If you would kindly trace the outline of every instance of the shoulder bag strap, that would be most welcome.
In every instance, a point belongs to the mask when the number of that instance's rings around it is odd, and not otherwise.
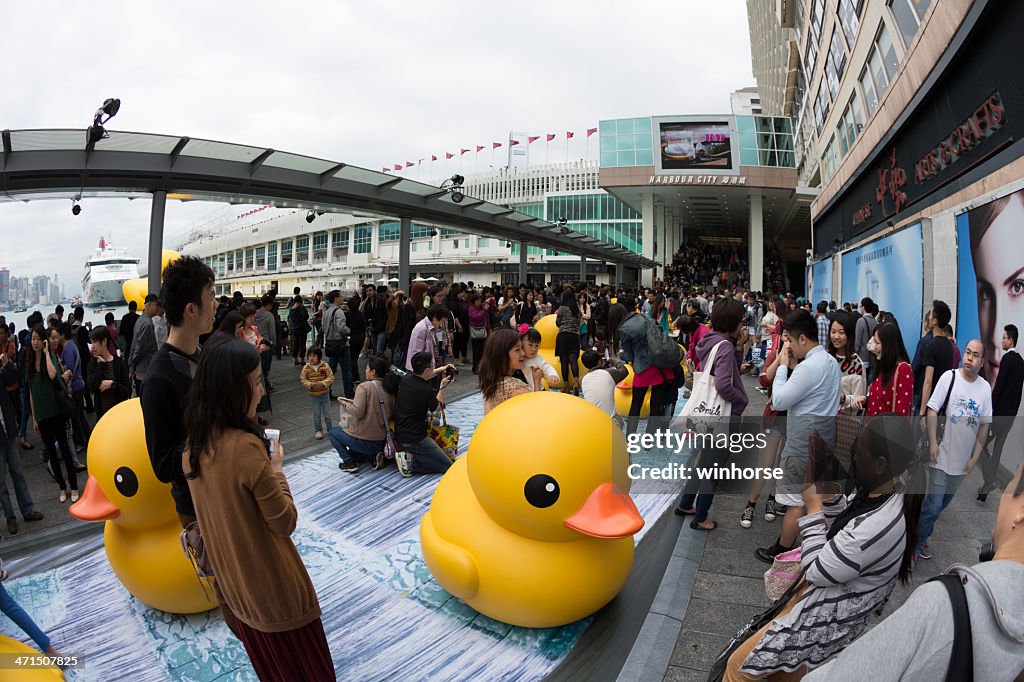
[[[951,395],[952,389],[955,383],[957,376],[957,369],[951,369],[952,375],[949,387],[943,403],[938,414],[941,416],[945,416],[949,400]]]
[[[380,388],[375,381],[370,381],[371,385],[373,386],[378,398],[380,410],[384,426],[388,435],[391,436],[391,430],[388,416],[385,408],[385,404],[383,398]]]
[[[969,608],[963,583],[961,577],[955,573],[948,573],[931,579],[939,582],[945,587],[952,606],[954,630],[953,644],[946,678],[947,682],[973,682],[973,646]]]

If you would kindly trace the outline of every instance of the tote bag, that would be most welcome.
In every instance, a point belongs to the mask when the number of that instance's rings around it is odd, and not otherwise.
[[[714,347],[703,366],[705,370],[694,373],[693,387],[689,398],[680,411],[679,420],[683,420],[682,424],[674,424],[677,428],[682,425],[696,432],[706,433],[719,430],[728,423],[728,418],[731,414],[731,403],[722,398],[715,387],[711,371],[714,366],[716,355],[724,344],[729,344],[729,340],[722,340]]]

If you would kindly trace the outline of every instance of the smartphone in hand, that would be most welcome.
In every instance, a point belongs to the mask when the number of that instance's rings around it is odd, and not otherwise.
[[[277,429],[268,428],[264,430],[264,439],[268,449],[268,457],[272,458],[277,449],[277,445],[280,439],[280,430]]]

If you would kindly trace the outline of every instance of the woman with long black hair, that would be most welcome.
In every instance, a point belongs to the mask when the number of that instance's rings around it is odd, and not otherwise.
[[[297,511],[283,469],[284,452],[278,440],[269,451],[256,420],[256,410],[263,393],[260,357],[255,348],[243,341],[227,340],[204,349],[191,386],[185,414],[186,445],[181,461],[195,507],[204,542],[224,603],[236,617],[239,636],[260,680],[335,680],[335,672],[321,620],[321,610],[314,587],[290,536],[296,527]]]
[[[867,345],[868,349],[875,357],[875,377],[868,390],[867,396],[862,396],[851,401],[855,408],[860,409],[866,405],[866,416],[870,417],[883,413],[891,412],[909,417],[912,408],[914,379],[912,370],[899,327],[892,322],[877,326]]]
[[[841,311],[836,313],[830,325],[826,349],[836,360],[840,367],[841,376],[840,391],[840,409],[847,409],[853,407],[853,400],[866,394],[866,386],[865,371],[862,361],[855,351],[855,326],[852,317],[846,313]]]
[[[60,401],[64,399],[56,393],[60,389],[56,383],[61,373],[60,361],[50,348],[46,330],[40,323],[31,329],[30,346],[27,351],[25,368],[34,430],[39,434],[47,453],[52,473],[60,489],[59,500],[62,504],[68,500],[68,482],[70,486],[72,502],[77,501],[79,492],[73,453],[67,436],[68,418],[61,410]],[[67,482],[61,470],[61,459],[67,474]]]
[[[581,314],[574,290],[567,286],[561,295],[559,308],[556,313],[556,324],[558,328],[555,344],[555,355],[561,360],[562,392],[567,393],[578,392],[579,378],[579,357],[581,350],[581,339],[580,332]]]
[[[903,585],[909,582],[923,495],[924,474],[919,465],[913,465],[916,450],[910,421],[888,414],[868,422],[859,434],[853,456],[854,492],[846,496],[827,490],[821,474],[829,468],[825,462],[813,461],[808,469],[808,487],[802,495],[807,514],[800,519],[802,574],[781,611],[765,626],[742,643],[730,656],[723,680],[729,682],[765,679],[783,673],[795,673],[816,667],[843,650],[863,632],[872,613],[883,609],[898,579]]]

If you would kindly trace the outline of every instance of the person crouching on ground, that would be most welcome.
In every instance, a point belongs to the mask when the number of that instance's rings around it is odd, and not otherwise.
[[[625,422],[617,412],[615,401],[615,391],[618,383],[628,377],[628,370],[622,362],[614,359],[606,359],[598,352],[594,350],[589,350],[583,353],[581,361],[587,372],[581,379],[582,397],[599,408],[609,416],[620,429],[625,426]]]
[[[831,484],[812,481],[828,468],[824,462],[810,466],[801,498],[808,513],[800,519],[802,583],[778,616],[739,646],[729,659],[723,680],[730,682],[764,679],[798,679],[809,668],[815,668],[850,645],[865,629],[869,616],[882,611],[898,578],[905,585],[910,577],[925,478],[920,466],[911,467],[916,450],[909,420],[893,415],[868,421],[860,433],[851,459],[856,489],[849,497],[824,491]],[[901,480],[910,467],[906,485]]]
[[[539,354],[539,345],[542,340],[542,335],[536,329],[524,324],[518,327],[523,350],[523,376],[531,391],[538,391],[545,390],[540,378],[546,379],[548,388],[557,388],[561,386],[562,382],[556,369]],[[534,372],[532,368],[540,368],[540,374]]]
[[[241,341],[229,340],[204,349],[190,391],[185,416],[186,445],[181,461],[206,549],[224,601],[234,615],[239,637],[260,680],[335,680],[335,670],[321,620],[321,611],[316,592],[291,536],[296,527],[297,511],[283,468],[284,453],[279,441],[271,454],[256,421],[256,410],[263,393],[260,355],[255,348]]]
[[[386,463],[383,451],[386,443],[387,427],[385,420],[390,421],[395,414],[395,407],[400,381],[397,374],[390,372],[389,364],[383,357],[373,356],[366,361],[365,380],[357,385],[354,399],[338,398],[341,408],[348,417],[348,425],[332,427],[327,436],[341,457],[339,469],[346,473],[356,473],[359,469],[358,459],[370,460],[374,469],[383,469]]]
[[[447,370],[455,370],[452,365],[433,368],[434,356],[429,350],[414,353],[409,359],[412,371],[404,376],[400,385],[396,409],[396,437],[404,450],[397,453],[396,458],[400,473],[407,478],[414,474],[445,473],[451,465],[451,461],[439,445],[428,436],[428,418],[444,401],[444,389],[454,378]],[[434,388],[431,380],[442,374],[439,390]],[[518,346],[518,335],[511,331],[506,330],[515,336]]]
[[[324,430],[331,430],[332,422],[330,414],[330,388],[334,380],[334,375],[327,363],[323,362],[322,351],[317,347],[312,347],[306,354],[307,361],[300,373],[300,381],[307,390],[311,400],[314,435],[315,440],[322,440],[324,436]]]

